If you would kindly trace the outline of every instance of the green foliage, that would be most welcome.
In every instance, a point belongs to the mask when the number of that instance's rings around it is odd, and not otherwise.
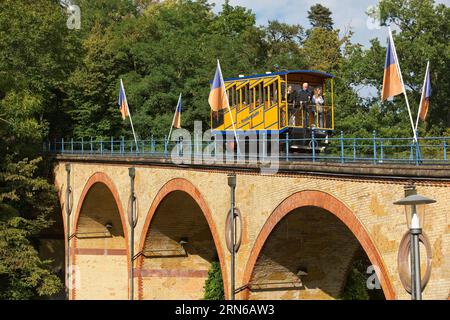
[[[205,98],[208,93],[208,82],[214,71],[216,59],[220,57],[226,77],[256,69],[255,65],[262,64],[263,60],[254,37],[262,34],[254,25],[255,15],[241,7],[232,7],[226,2],[220,15],[213,15],[210,5],[205,1],[166,1],[160,4],[151,5],[141,14],[129,15],[116,24],[104,27],[96,26],[88,37],[83,40],[83,47],[86,53],[78,67],[69,79],[68,99],[72,107],[71,114],[75,122],[74,133],[76,137],[122,135],[129,135],[130,130],[128,120],[124,123],[119,116],[116,104],[119,78],[123,78],[136,130],[141,137],[157,136],[161,137],[167,134],[173,112],[179,93],[183,93],[184,106],[188,106],[183,114],[183,125],[188,128],[192,127],[194,119],[208,123],[209,111]]]
[[[306,67],[306,62],[301,53],[301,45],[305,38],[303,26],[297,25],[291,25],[275,21],[269,21],[268,26],[264,28],[266,47],[266,60],[265,65],[268,70],[272,70],[277,66],[281,69],[300,69]]]
[[[332,30],[333,28],[333,21],[331,15],[332,14],[330,10],[326,7],[320,4],[317,4],[312,6],[308,12],[308,18],[310,22],[313,27],[322,28],[328,30]]]
[[[208,277],[205,281],[204,290],[205,290],[204,297],[205,300],[224,300],[224,289],[222,275],[219,261],[213,261],[208,272]]]
[[[450,9],[441,3],[437,5],[431,0],[422,1],[404,0],[400,1],[382,0],[379,3],[382,24],[396,26],[398,31],[394,31],[394,37],[414,122],[416,118],[427,60],[430,60],[432,88],[431,104],[426,122],[419,121],[419,136],[441,136],[450,126],[450,116],[449,99],[450,87],[446,78],[449,73],[450,46],[448,36]],[[378,40],[372,40],[370,48],[364,49],[359,45],[349,45],[347,54],[338,73],[336,92],[336,127],[343,130],[349,135],[369,136],[374,129],[380,136],[399,137],[407,137],[412,135],[410,122],[406,104],[403,95],[396,96],[393,100],[382,103],[380,98],[386,49]],[[367,86],[376,88],[376,95],[370,98],[360,99],[347,90],[349,85],[353,92]]]
[[[0,83],[0,299],[27,299],[55,294],[61,289],[61,281],[50,270],[50,261],[40,259],[37,249],[39,233],[53,223],[51,217],[54,213],[57,200],[55,188],[47,181],[41,158],[42,144],[49,134],[51,120],[56,118],[61,120],[63,92],[64,77],[70,69],[70,63],[67,59],[70,55],[69,45],[65,42],[66,30],[65,21],[58,4],[54,1],[38,0],[31,5],[27,2],[4,0],[0,5]],[[55,121],[55,129],[63,124]]]
[[[450,69],[450,22],[450,8],[442,4],[437,4],[432,0],[404,0],[398,1],[384,0],[380,2],[381,19],[384,24],[396,25],[402,31],[394,37],[406,85],[411,88],[411,95],[412,101],[419,101],[425,72],[426,60],[430,61],[431,68],[432,90],[433,90],[429,117],[423,128],[428,130],[430,126],[435,126],[443,130],[450,127],[450,99],[449,95],[450,89],[450,84],[447,80]],[[418,102],[413,104],[416,110]]]
[[[310,69],[333,73],[338,71],[342,58],[342,48],[348,40],[348,37],[339,38],[339,30],[329,30],[322,28],[313,28],[309,34],[304,44],[302,52],[307,58],[307,62]]]
[[[57,293],[61,288],[61,283],[58,277],[50,271],[50,261],[40,259],[36,247],[36,239],[40,231],[50,226],[54,222],[48,218],[56,202],[56,190],[43,178],[37,177],[36,171],[41,158],[30,161],[26,159],[13,164],[8,158],[0,173],[0,299],[28,299],[38,296],[48,296]]]
[[[340,298],[344,300],[384,300],[385,298],[382,289],[377,289],[369,290],[367,287],[367,281],[370,275],[367,272],[367,268],[371,265],[370,261],[362,248],[359,249],[353,260],[349,270],[344,288]]]
[[[365,281],[367,281],[365,277],[360,271],[353,267],[350,271],[347,280],[345,291],[343,295],[342,294],[342,299],[347,300],[369,300],[369,296],[367,292],[366,285]]]

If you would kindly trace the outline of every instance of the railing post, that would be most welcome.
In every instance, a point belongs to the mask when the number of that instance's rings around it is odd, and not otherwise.
[[[341,151],[341,163],[344,163],[345,161],[344,144],[344,134],[342,130],[341,131],[340,139]]]
[[[55,137],[54,142],[54,148],[55,154],[58,150],[57,145],[57,140]]]
[[[61,138],[61,152],[64,153],[65,152],[64,143],[64,138]]]
[[[90,154],[94,153],[93,152],[93,139],[91,135],[90,140]]]
[[[414,159],[414,155],[413,157],[414,152],[413,143],[411,143],[410,146],[410,161],[412,162]]]
[[[316,161],[315,146],[315,130],[316,129],[312,128],[311,133],[311,139],[312,155],[312,161],[314,162]]]
[[[420,163],[421,159],[420,151],[420,147],[418,137],[418,131],[416,131],[416,135],[417,139],[415,146],[416,144],[416,165],[417,167]]]
[[[125,145],[124,136],[121,136],[121,140],[120,151],[121,155],[124,155],[125,149]]]
[[[216,158],[217,156],[217,135],[218,134],[214,135],[214,159],[218,159]]]
[[[286,161],[289,161],[289,135],[290,134],[286,133],[285,141],[285,145],[286,151],[285,149],[286,155]]]
[[[103,155],[103,140],[101,136],[100,143],[100,154]]]
[[[111,136],[111,148],[110,152],[111,150],[111,156],[113,154],[114,150],[114,145],[113,136]]]
[[[84,139],[85,138],[81,137],[81,154],[84,154]]]
[[[178,139],[178,153],[180,157],[183,157],[183,144],[182,146],[183,140],[181,139],[181,135]]]
[[[71,138],[71,152],[73,155],[74,151],[74,145],[73,138]]]
[[[375,165],[377,162],[377,149],[376,138],[377,140],[376,136],[376,132],[374,129],[373,134],[373,161]]]
[[[168,153],[168,141],[167,136],[164,136],[164,157],[166,157],[167,159]]]
[[[416,166],[420,165],[420,164],[422,161],[422,156],[420,151],[419,136],[419,132],[420,131],[416,130],[416,139],[417,137],[416,146]]]
[[[380,138],[380,162],[383,162],[384,156],[383,144],[383,140],[384,139]]]
[[[267,149],[266,134],[265,132],[262,132],[262,160],[265,161]]]
[[[356,161],[356,140],[354,137],[353,142],[353,160]]]
[[[151,154],[155,152],[154,138],[152,134],[151,139],[151,147],[150,152]]]
[[[446,142],[444,139],[443,146],[443,153],[444,151],[443,156],[443,160],[446,161],[447,161],[447,156],[446,152],[447,146]]]

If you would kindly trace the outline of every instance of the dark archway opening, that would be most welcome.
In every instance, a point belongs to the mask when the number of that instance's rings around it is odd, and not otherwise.
[[[117,203],[110,189],[104,183],[95,183],[86,194],[80,212],[75,237],[75,262],[73,287],[76,291],[76,299],[128,299],[128,267],[127,249],[121,217]]]
[[[207,221],[201,209],[195,200],[187,193],[183,191],[173,191],[162,200],[154,214],[147,232],[142,256],[141,271],[141,298],[146,299],[203,299],[205,283],[212,263],[219,260],[214,240]]]
[[[351,271],[355,261],[369,261],[357,239],[344,223],[331,213],[321,208],[310,206],[294,209],[278,222],[267,239],[257,259],[249,284],[249,299],[341,299]],[[362,255],[366,257],[364,259],[358,258]]]

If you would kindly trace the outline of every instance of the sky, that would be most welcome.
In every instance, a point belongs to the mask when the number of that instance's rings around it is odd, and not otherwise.
[[[343,32],[350,28],[354,31],[353,41],[366,46],[370,46],[370,39],[377,38],[383,39],[387,37],[387,28],[378,26],[365,14],[368,8],[377,4],[378,0],[230,0],[230,4],[234,6],[238,5],[246,7],[252,10],[256,15],[257,24],[262,25],[266,25],[269,20],[275,20],[292,24],[299,24],[307,28],[311,27],[307,18],[307,12],[312,5],[319,3],[327,7],[331,10],[335,26]],[[224,0],[209,0],[209,2],[216,4],[215,11],[220,11]],[[448,7],[450,4],[450,0],[438,0],[437,3],[445,3]]]

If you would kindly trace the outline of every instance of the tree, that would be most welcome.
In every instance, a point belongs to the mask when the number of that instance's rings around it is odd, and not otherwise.
[[[382,0],[379,4],[381,15],[381,24],[386,25],[396,25],[400,31],[394,34],[394,38],[405,83],[409,92],[409,100],[416,116],[427,60],[430,60],[431,70],[432,91],[431,105],[427,122],[422,125],[422,129],[435,134],[440,134],[450,127],[450,99],[449,95],[450,89],[450,84],[447,80],[450,69],[450,35],[450,8],[442,4],[437,4],[432,0],[403,0],[399,1],[389,0]]]
[[[375,289],[369,290],[367,284],[368,280],[371,275],[367,270],[371,263],[363,249],[360,247],[356,253],[353,259],[348,272],[346,282],[342,292],[340,298],[344,300],[385,300],[385,299],[382,289]]]
[[[311,24],[314,28],[322,28],[328,30],[332,30],[333,28],[333,21],[331,15],[332,14],[330,10],[326,7],[320,4],[317,4],[312,6],[308,12],[308,18]]]
[[[119,78],[123,78],[136,132],[142,138],[153,136],[161,138],[167,135],[179,93],[183,93],[183,128],[192,128],[194,120],[201,120],[209,124],[209,108],[206,102],[209,91],[208,81],[212,78],[217,57],[221,60],[225,77],[258,69],[264,63],[262,32],[254,26],[255,22],[254,14],[240,7],[233,7],[225,3],[222,12],[217,15],[213,14],[211,5],[206,1],[166,1],[149,6],[141,15],[129,15],[113,25],[94,27],[87,38],[83,40],[83,47],[86,53],[77,69],[70,77],[68,83],[69,100],[72,107],[71,114],[74,120],[74,133],[77,138],[91,136],[113,136],[124,135],[130,139],[130,130],[128,121],[122,121],[116,106]]]
[[[214,20],[212,28],[217,32],[228,36],[235,37],[239,36],[244,30],[250,27],[254,26],[256,20],[255,15],[249,9],[239,6],[234,7],[229,4],[229,0],[226,0],[222,7],[222,10],[216,19]]]
[[[276,21],[269,21],[268,26],[264,28],[266,47],[266,60],[265,65],[268,70],[273,70],[273,68],[277,66],[282,69],[299,69],[306,66],[304,59],[301,54],[300,47],[304,39],[304,29],[299,25],[290,25],[286,23],[283,23]]]
[[[56,189],[42,176],[42,169],[40,165],[42,158],[38,157],[31,160],[27,157],[35,154],[35,146],[42,146],[42,140],[47,132],[47,126],[36,119],[42,108],[41,98],[32,95],[28,92],[9,92],[4,99],[0,101],[0,113],[4,120],[0,125],[0,272],[0,299],[28,299],[38,296],[47,296],[57,293],[61,287],[61,281],[50,271],[50,261],[40,259],[37,249],[39,232],[47,228],[53,223],[51,216],[55,214],[56,202]]]
[[[0,56],[0,99],[5,96],[8,91],[26,89],[43,97],[40,119],[48,121],[51,136],[59,136],[70,129],[70,122],[67,118],[66,110],[62,102],[65,97],[64,82],[70,71],[77,62],[74,56],[77,47],[72,46],[73,34],[69,32],[66,23],[67,18],[56,1],[48,0],[37,0],[33,2],[6,0],[0,2]]]
[[[55,188],[46,180],[47,174],[40,156],[43,142],[51,129],[54,133],[64,126],[61,122],[64,117],[61,102],[64,98],[63,84],[66,76],[72,65],[69,59],[72,55],[68,41],[72,38],[67,34],[66,19],[56,1],[44,0],[35,0],[31,6],[28,2],[5,0],[0,3],[0,86],[0,287],[0,299],[28,299],[40,296],[48,296],[58,292],[61,287],[61,281],[51,271],[49,261],[41,259],[37,249],[39,245],[39,233],[52,224],[52,215],[56,213],[57,197]]]
[[[213,261],[208,272],[208,277],[205,281],[204,290],[205,290],[204,297],[205,300],[224,300],[224,289],[222,275],[219,261]]]
[[[304,44],[302,52],[306,58],[308,66],[311,69],[327,72],[333,72],[337,70],[342,58],[342,48],[350,39],[346,36],[339,38],[339,30],[329,30],[321,28],[313,28],[309,33],[309,35]]]

